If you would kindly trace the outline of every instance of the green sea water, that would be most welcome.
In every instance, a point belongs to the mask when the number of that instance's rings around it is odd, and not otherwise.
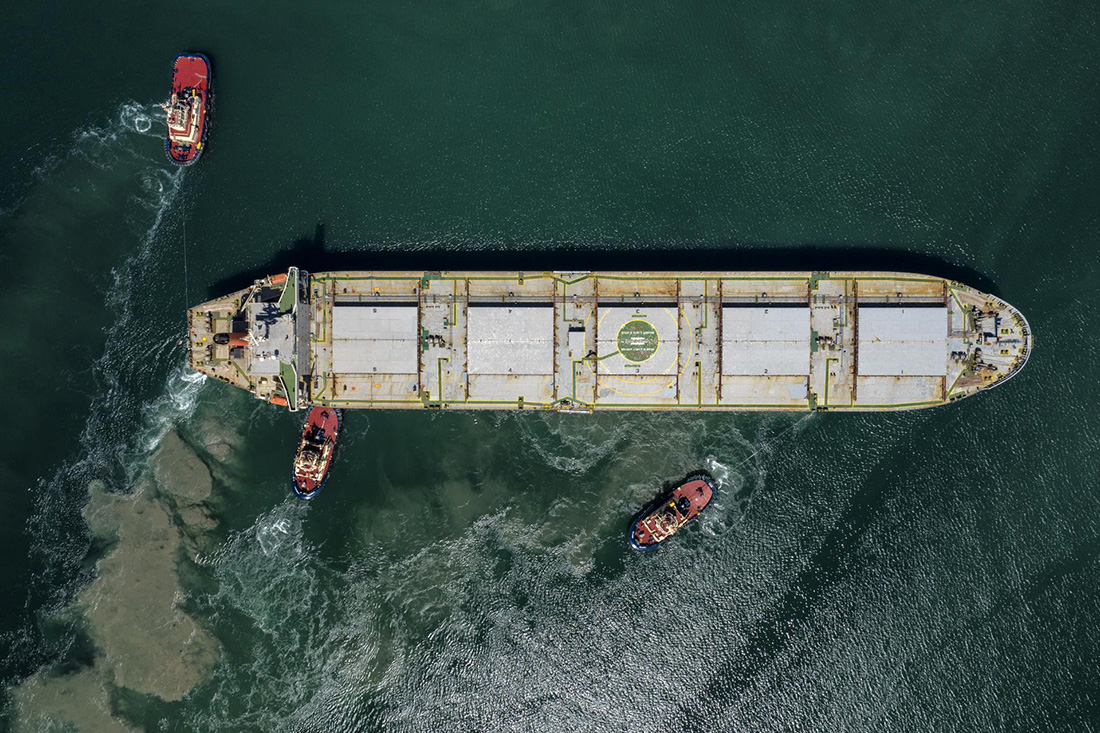
[[[4,726],[19,730],[274,731],[763,731],[1094,730],[1100,727],[1100,394],[1096,326],[1100,321],[1100,6],[1075,2],[599,3],[497,1],[457,3],[23,4],[6,8],[0,28],[0,375],[7,417],[0,425],[0,639]],[[896,269],[950,277],[1004,297],[1028,317],[1036,345],[1025,371],[999,389],[943,408],[905,413],[766,415],[348,412],[336,470],[323,495],[309,505],[291,497],[287,479],[300,418],[185,372],[184,309],[292,264],[316,271],[335,268]],[[190,47],[213,60],[217,106],[207,153],[195,168],[173,169],[164,156],[159,111],[174,54]],[[629,518],[663,483],[702,467],[719,478],[717,502],[683,537],[643,557],[625,546]]]

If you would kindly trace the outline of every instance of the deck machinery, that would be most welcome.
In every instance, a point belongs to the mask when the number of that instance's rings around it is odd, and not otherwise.
[[[294,411],[315,404],[342,408],[521,409],[572,411],[659,409],[696,410],[891,410],[943,405],[1005,382],[1024,366],[1033,340],[1024,316],[1002,300],[940,277],[878,272],[309,272],[293,269],[189,310],[189,358],[192,369]]]

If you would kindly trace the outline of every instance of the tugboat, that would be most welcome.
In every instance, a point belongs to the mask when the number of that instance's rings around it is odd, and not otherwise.
[[[212,79],[210,62],[202,53],[183,53],[176,57],[173,66],[170,101],[161,105],[166,112],[168,129],[165,144],[166,152],[172,163],[181,166],[190,166],[198,160],[204,148],[209,128],[209,118],[212,105],[211,83]]]
[[[333,460],[340,423],[339,410],[327,407],[314,407],[308,414],[295,459],[292,480],[292,488],[298,497],[305,500],[311,499],[321,491],[327,479]]]
[[[629,535],[630,546],[635,550],[644,551],[652,549],[672,536],[707,507],[711,501],[716,489],[711,476],[704,474],[698,474],[687,477],[683,482],[661,495],[641,510],[632,523]]]

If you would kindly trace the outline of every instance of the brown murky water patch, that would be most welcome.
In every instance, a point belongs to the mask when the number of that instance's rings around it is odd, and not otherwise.
[[[211,512],[209,504],[213,488],[213,481],[210,469],[176,431],[171,431],[164,436],[154,457],[152,465],[157,497],[161,504],[170,509],[182,531],[187,554],[192,557],[212,550],[213,536],[209,533],[216,528],[217,522]]]
[[[194,505],[208,500],[212,491],[212,479],[208,468],[182,439],[176,431],[169,431],[162,439],[154,459],[154,473],[159,491],[162,495],[172,498],[177,504]]]
[[[181,537],[167,510],[144,488],[132,496],[117,497],[119,522],[117,548],[98,563],[99,577],[79,595],[78,601],[85,609],[93,639],[103,655],[103,663],[114,670],[116,684],[170,701],[182,699],[212,668],[217,658],[217,642],[177,605],[182,595],[176,567],[180,553]]]
[[[66,676],[56,676],[46,673],[37,674],[14,691],[14,701],[18,716],[17,731],[58,731],[74,729],[83,733],[134,733],[138,730],[111,716],[109,694],[103,680],[103,671],[94,666]]]
[[[167,701],[180,700],[207,677],[219,658],[218,641],[180,606],[185,593],[180,580],[180,560],[207,545],[216,521],[207,507],[214,487],[208,467],[174,430],[165,435],[151,461],[149,474],[130,495],[110,493],[101,482],[92,482],[84,515],[94,535],[115,545],[97,564],[98,577],[78,595],[77,606],[87,619],[89,633],[99,653],[95,665],[62,677],[43,672],[22,685],[15,693],[21,722],[29,730],[67,729],[70,725],[81,731],[129,731],[133,728],[111,715],[109,689],[122,687]]]

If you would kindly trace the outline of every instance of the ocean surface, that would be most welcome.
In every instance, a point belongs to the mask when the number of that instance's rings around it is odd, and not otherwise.
[[[92,4],[65,1],[7,5],[0,28],[0,374],[6,418],[0,423],[0,728],[35,731],[1091,731],[1100,727],[1100,4],[1051,0],[786,3],[556,2],[552,1]],[[333,479],[310,505],[291,497],[287,479],[301,418],[185,371],[185,308],[293,264],[308,268],[896,269],[950,277],[1004,297],[1029,318],[1036,345],[1027,369],[1002,388],[943,408],[895,414],[521,414],[350,412]],[[213,59],[217,107],[207,153],[195,168],[176,170],[165,159],[159,110],[175,53],[201,49]],[[665,482],[705,467],[721,488],[707,515],[668,546],[642,556],[624,542],[631,515]]]

